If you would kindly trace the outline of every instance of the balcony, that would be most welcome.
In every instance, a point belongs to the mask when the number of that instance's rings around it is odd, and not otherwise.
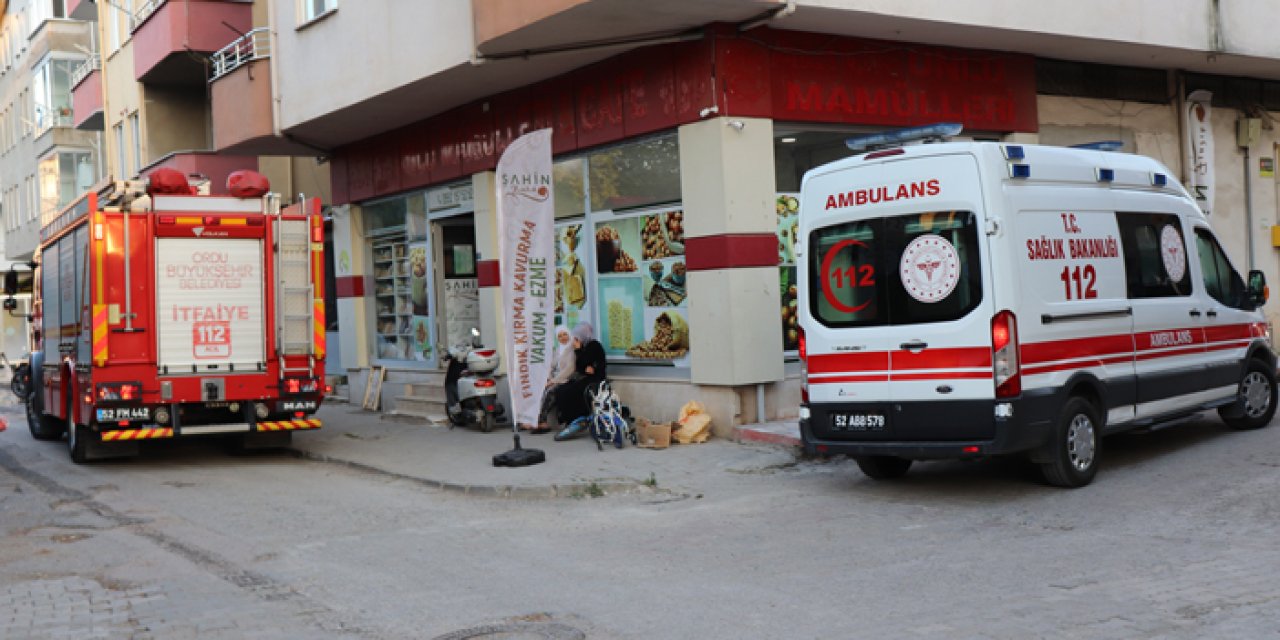
[[[213,147],[220,152],[261,155],[313,155],[317,152],[276,135],[271,91],[272,81],[270,60],[272,45],[269,29],[258,27],[215,53],[211,58],[210,79],[213,131]]]
[[[258,170],[258,160],[257,156],[244,156],[222,155],[207,151],[172,152],[140,170],[140,175],[146,175],[158,168],[173,168],[188,176],[200,176],[210,180],[210,193],[214,195],[227,195],[226,180],[230,173],[243,169]]]
[[[68,18],[84,21],[97,21],[97,6],[93,0],[66,0],[66,11]]]
[[[100,58],[96,55],[91,55],[73,74],[71,80],[72,87],[73,121],[75,128],[84,131],[104,131],[103,87],[101,83]]]
[[[199,86],[207,80],[205,68],[199,57],[190,54],[212,54],[222,48],[231,34],[248,32],[252,27],[252,3],[212,0],[150,0],[141,6],[136,14],[133,34],[135,79],[146,84]]]

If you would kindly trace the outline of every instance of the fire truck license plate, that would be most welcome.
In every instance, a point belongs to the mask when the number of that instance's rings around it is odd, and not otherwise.
[[[837,431],[861,432],[870,431],[882,431],[886,425],[886,420],[883,414],[868,412],[858,413],[831,413],[831,420],[832,430]]]
[[[128,420],[150,420],[150,412],[149,408],[143,407],[116,407],[114,408],[101,408],[96,410],[97,421],[102,422]]]

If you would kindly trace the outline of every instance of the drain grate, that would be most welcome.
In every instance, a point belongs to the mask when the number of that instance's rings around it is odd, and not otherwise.
[[[585,640],[586,634],[582,631],[564,624],[540,622],[516,622],[510,623],[486,625],[461,630],[438,636],[432,640]]]

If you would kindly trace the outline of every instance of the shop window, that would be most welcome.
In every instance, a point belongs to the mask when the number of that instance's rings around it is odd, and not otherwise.
[[[588,156],[591,211],[631,209],[663,203],[679,202],[681,198],[678,139],[674,135],[665,135],[593,152]]]
[[[553,163],[553,180],[555,211],[555,218],[558,219],[582,215],[585,211],[586,199],[586,179],[584,173],[584,158],[572,158]]]
[[[621,216],[611,216],[597,221],[594,230],[594,246],[597,287],[598,337],[609,357],[649,361],[685,363],[689,347],[687,280],[684,246],[684,211],[677,206]]]
[[[780,319],[782,323],[783,351],[787,354],[798,354],[799,334],[797,276],[797,270],[795,248],[798,229],[799,193],[779,193],[775,200],[776,223],[776,232],[779,250]]]
[[[373,302],[375,322],[375,352],[378,359],[421,363],[429,366],[435,362],[435,330],[432,322],[430,297],[432,293],[425,197],[420,193],[388,199],[363,206],[366,234],[371,237],[372,272],[374,283]]]

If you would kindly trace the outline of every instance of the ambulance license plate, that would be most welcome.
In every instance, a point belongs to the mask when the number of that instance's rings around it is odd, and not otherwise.
[[[883,431],[886,425],[886,419],[883,414],[874,412],[836,412],[831,414],[831,427],[833,431],[862,432]]]
[[[116,407],[114,408],[101,408],[96,410],[96,414],[98,422],[111,422],[127,420],[134,421],[140,420],[145,421],[150,420],[150,410],[146,407]]]

